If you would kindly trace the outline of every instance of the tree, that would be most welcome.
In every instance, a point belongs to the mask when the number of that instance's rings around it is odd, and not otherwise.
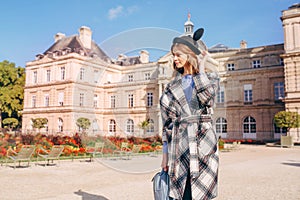
[[[137,125],[142,129],[143,129],[144,133],[144,135],[146,130],[150,125],[150,124],[149,120],[145,120],[141,122]]]
[[[81,130],[84,132],[89,128],[91,124],[89,119],[82,117],[80,118],[78,118],[76,124],[79,128]]]
[[[17,119],[13,118],[7,118],[3,120],[3,123],[4,127],[9,129],[9,131],[12,131],[12,129],[17,127],[19,123]]]
[[[20,67],[15,67],[15,64],[9,62],[5,60],[6,61],[0,62],[0,126],[1,128],[2,120],[2,114],[6,114],[9,117],[13,116],[17,118],[21,117],[21,112],[23,108],[24,91],[25,79],[25,69]]]
[[[286,128],[288,132],[292,128],[296,128],[300,127],[300,115],[296,112],[284,111],[280,111],[275,115],[274,120],[277,127],[282,128]]]
[[[47,118],[34,118],[36,119],[32,119],[33,125],[32,123],[33,128],[37,128],[39,131],[39,133],[41,128],[45,128],[45,126],[48,122]]]

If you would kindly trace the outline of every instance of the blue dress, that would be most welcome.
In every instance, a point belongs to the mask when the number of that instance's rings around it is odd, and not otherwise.
[[[184,91],[185,95],[186,98],[188,103],[190,103],[192,96],[192,92],[195,86],[192,76],[192,75],[189,74],[182,77],[182,87]]]

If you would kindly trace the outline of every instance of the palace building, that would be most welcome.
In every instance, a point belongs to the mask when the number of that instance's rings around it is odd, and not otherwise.
[[[90,119],[91,125],[88,131],[89,135],[148,136],[161,134],[161,120],[159,104],[159,99],[164,88],[171,78],[173,70],[170,64],[170,52],[154,62],[149,62],[149,53],[145,50],[140,51],[140,55],[133,57],[121,55],[115,60],[106,55],[104,51],[92,40],[92,32],[90,28],[84,26],[79,29],[79,35],[66,36],[61,33],[56,34],[54,44],[43,53],[37,55],[35,60],[26,64],[26,79],[22,128],[22,132],[33,132],[32,119],[39,118],[46,118],[48,122],[45,128],[40,131],[50,135],[58,133],[71,134],[80,131],[75,122],[82,117]],[[284,43],[248,48],[247,42],[242,40],[239,48],[230,48],[220,43],[208,49],[201,40],[201,45],[207,49],[214,60],[219,63],[220,89],[217,97],[213,123],[217,132],[222,138],[235,139],[270,140],[279,139],[281,134],[286,134],[286,131],[275,126],[274,117],[277,112],[284,110],[299,112],[300,104],[300,5],[296,4],[281,12],[284,36]],[[189,17],[184,26],[186,35],[192,34],[194,26]],[[292,129],[294,141],[300,141],[300,129]],[[141,125],[146,121],[150,123],[146,128]]]

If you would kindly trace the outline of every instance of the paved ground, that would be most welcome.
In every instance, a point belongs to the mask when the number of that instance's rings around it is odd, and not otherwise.
[[[67,161],[61,161],[59,166],[47,166],[33,165],[29,168],[18,168],[14,170],[13,168],[4,166],[0,167],[0,199],[25,200],[100,200],[153,200],[152,185],[151,180],[153,176],[159,169],[155,169],[160,162],[160,156],[155,157],[145,156],[140,159],[122,160],[105,160],[103,165],[96,161],[91,163],[83,160]],[[219,197],[215,200],[300,200],[300,147],[285,148],[258,146],[248,146],[242,145],[240,150],[228,152],[220,152]],[[134,164],[135,167],[130,167],[129,163]]]

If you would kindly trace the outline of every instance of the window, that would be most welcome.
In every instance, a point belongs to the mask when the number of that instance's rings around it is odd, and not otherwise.
[[[274,90],[275,100],[279,100],[283,98],[284,98],[284,83],[282,82],[277,82],[275,83],[274,84]]]
[[[133,75],[131,74],[132,75],[128,75],[128,80],[129,82],[133,82]]]
[[[260,60],[253,60],[252,65],[253,68],[260,68],[261,66]]]
[[[221,117],[222,118],[218,118],[216,121],[216,131],[218,134],[227,133],[227,123],[226,119]]]
[[[128,107],[132,108],[133,106],[133,94],[129,94],[128,97]]]
[[[94,133],[98,131],[99,128],[98,125],[97,119],[94,119],[92,123],[92,129]]]
[[[233,63],[228,63],[227,66],[227,70],[230,71],[236,70],[235,69],[235,64]]]
[[[51,70],[47,70],[46,73],[46,82],[50,82],[50,78]]]
[[[113,96],[110,96],[110,108],[115,108],[116,106],[116,98],[113,94]]]
[[[220,86],[220,88],[217,95],[217,103],[224,103],[224,86]]]
[[[60,70],[61,76],[61,80],[65,80],[65,67],[61,67]]]
[[[58,102],[59,106],[63,106],[64,104],[64,92],[60,92],[58,96]]]
[[[146,72],[148,73],[145,73],[145,80],[150,80],[150,72]]]
[[[60,117],[58,120],[58,132],[63,132],[63,121]]]
[[[83,106],[84,104],[84,94],[82,93],[80,93],[79,104],[79,106]]]
[[[248,84],[244,85],[244,102],[247,103],[252,103],[252,84]]]
[[[285,135],[287,134],[287,128],[283,128],[277,127],[275,123],[274,124],[274,129],[276,134],[280,134]]]
[[[47,118],[47,122],[44,126],[46,132],[50,131],[49,130],[48,124],[48,120]]]
[[[281,66],[284,66],[284,59],[282,58],[280,58],[279,62]]]
[[[191,32],[191,28],[192,27],[188,26],[184,29],[186,29],[186,32]]]
[[[34,94],[32,97],[32,107],[35,108],[36,106],[36,96]]]
[[[99,71],[98,70],[94,70],[94,83],[98,83]]]
[[[80,68],[80,80],[84,80],[84,75],[85,71],[84,68]]]
[[[146,131],[148,132],[146,133],[153,133],[154,131],[154,120],[152,119],[150,119],[148,120],[149,124]]]
[[[49,102],[50,98],[49,100],[49,94],[46,94],[45,96],[45,100],[44,104],[45,102],[45,107],[48,107],[49,106]]]
[[[37,71],[34,71],[33,74],[33,83],[37,83]]]
[[[116,131],[116,124],[115,120],[111,119],[109,122],[109,133],[115,133]]]
[[[147,107],[149,107],[153,106],[153,93],[152,92],[148,92],[147,95]]]
[[[243,132],[245,133],[249,133],[251,134],[256,133],[256,122],[254,118],[250,116],[249,116],[244,119],[243,128]]]
[[[30,125],[29,126],[31,129],[32,131],[33,127],[33,119],[30,120]]]
[[[98,106],[98,95],[96,93],[94,96],[94,103],[93,101],[94,108],[97,108]]]
[[[134,132],[134,123],[132,119],[128,119],[126,123],[126,132],[129,133],[133,134]]]

